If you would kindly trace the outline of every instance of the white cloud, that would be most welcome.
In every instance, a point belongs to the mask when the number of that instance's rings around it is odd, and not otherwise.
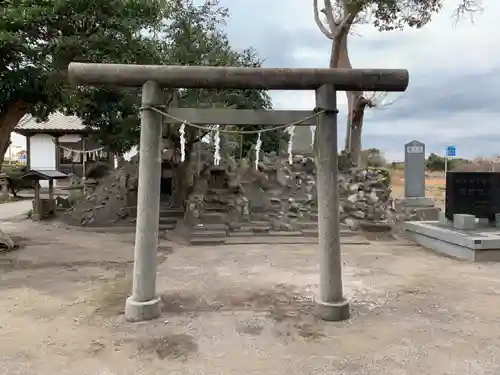
[[[500,106],[496,104],[496,84],[488,73],[493,70],[500,76],[500,50],[496,36],[498,25],[497,16],[500,12],[500,1],[486,0],[485,12],[476,14],[474,24],[465,19],[456,25],[451,17],[456,1],[447,0],[443,11],[421,30],[406,29],[402,31],[380,33],[371,26],[359,26],[356,30],[361,36],[352,35],[349,41],[351,60],[355,68],[404,68],[410,71],[410,85],[408,90],[394,106],[370,112],[366,117],[363,145],[381,147],[389,158],[401,159],[403,144],[416,138],[426,143],[429,152],[442,152],[446,143],[454,143],[457,147],[459,154],[468,157],[498,154],[494,140],[500,138],[500,128],[497,124],[500,117]],[[228,23],[228,35],[238,48],[255,47],[268,66],[297,67],[327,67],[330,50],[329,42],[314,24],[311,0],[221,0],[222,5],[229,8],[231,17]],[[290,109],[312,109],[314,105],[314,92],[272,92],[275,108]],[[345,95],[339,92],[339,144],[343,141],[346,104]],[[22,136],[13,135],[13,142],[25,144]],[[469,99],[472,104],[460,110],[460,105]],[[464,80],[464,75],[475,75],[473,79]],[[475,103],[488,102],[474,109]]]
[[[488,0],[484,12],[475,14],[474,24],[465,18],[456,25],[452,17],[456,1],[447,1],[443,10],[425,28],[381,33],[370,25],[358,26],[356,30],[361,36],[351,35],[349,42],[351,60],[354,68],[404,68],[410,71],[410,87],[394,109],[390,108],[368,114],[365,122],[364,145],[380,144],[388,157],[401,158],[404,143],[416,138],[427,143],[431,152],[441,152],[447,142],[453,142],[467,157],[495,154],[496,146],[482,147],[485,142],[500,136],[500,126],[496,125],[500,116],[500,108],[492,97],[498,97],[490,72],[496,70],[496,75],[500,75],[500,50],[496,36],[500,3]],[[320,32],[313,20],[312,1],[296,0],[277,0],[273,1],[253,0],[224,0],[223,4],[229,7],[232,18],[228,24],[230,38],[239,46],[254,46],[268,66],[299,67],[328,67],[330,49],[329,42]],[[314,107],[314,94],[310,92],[274,92],[272,96],[276,108],[297,109],[310,109]],[[339,138],[343,133],[342,113],[346,110],[345,95],[339,95]],[[465,74],[474,77],[461,84]],[[482,102],[486,104],[474,108],[474,104]],[[459,108],[469,99],[469,105]]]

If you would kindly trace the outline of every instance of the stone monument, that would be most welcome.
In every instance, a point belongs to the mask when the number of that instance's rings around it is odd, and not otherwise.
[[[313,133],[311,128],[308,126],[296,126],[294,130],[292,149],[294,155],[301,155],[308,156],[313,155],[314,152],[312,138]]]
[[[404,183],[404,198],[395,201],[397,211],[403,211],[413,218],[411,220],[422,220],[431,221],[438,220],[440,210],[434,206],[434,200],[425,196],[425,167],[426,163],[425,156],[425,144],[416,140],[405,144],[405,160]]]

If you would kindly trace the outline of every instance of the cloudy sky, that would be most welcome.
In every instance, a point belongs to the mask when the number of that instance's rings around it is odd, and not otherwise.
[[[500,50],[496,35],[500,2],[492,0],[485,0],[485,11],[474,16],[474,22],[464,18],[457,26],[452,18],[455,0],[446,0],[446,7],[425,29],[381,33],[369,25],[356,27],[358,35],[350,35],[350,53],[353,66],[357,68],[404,68],[410,71],[410,86],[404,94],[392,93],[388,100],[398,98],[394,104],[378,109],[368,110],[364,127],[363,147],[377,147],[384,151],[389,160],[401,160],[403,156],[403,144],[416,138],[425,143],[427,152],[443,153],[446,145],[456,145],[458,156],[469,158],[477,156],[500,155],[500,95],[494,87],[500,87]],[[229,36],[237,48],[254,47],[265,61],[266,67],[328,67],[330,44],[317,28],[313,19],[312,0],[221,0],[221,4],[229,8],[231,16],[227,26]],[[310,109],[314,107],[313,92],[273,92],[274,106],[279,109]],[[339,142],[343,142],[345,131],[346,96],[339,92]],[[14,143],[24,143],[22,137],[16,136]]]
[[[446,0],[446,7],[425,29],[380,33],[371,26],[358,26],[356,30],[361,36],[351,35],[349,42],[352,65],[356,68],[404,68],[410,71],[410,86],[404,94],[390,94],[388,101],[397,98],[395,103],[384,108],[371,110],[367,114],[364,127],[363,147],[376,147],[382,149],[390,160],[402,159],[404,150],[403,145],[414,138],[425,143],[427,152],[443,153],[446,145],[456,145],[458,156],[500,155],[500,93],[494,87],[500,87],[500,50],[496,34],[499,29],[497,16],[500,12],[500,1],[485,0],[485,11],[475,16],[473,24],[466,18],[456,25],[452,18],[455,0]],[[240,48],[252,45],[264,60],[267,67],[328,67],[330,44],[316,26],[313,17],[312,0],[221,0],[222,4],[229,8],[231,16],[228,26],[228,33],[234,44]],[[295,92],[272,92],[276,109],[312,109],[314,105],[314,92]],[[346,94],[339,93],[339,142],[343,142],[345,131]]]

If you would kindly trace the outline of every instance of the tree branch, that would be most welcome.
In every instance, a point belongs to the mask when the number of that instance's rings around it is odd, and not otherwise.
[[[321,11],[325,14],[327,21],[327,22],[330,28],[331,33],[335,33],[338,25],[338,23],[335,19],[334,13],[334,9],[330,0],[324,0],[325,8]]]
[[[470,16],[471,22],[475,22],[474,21],[473,17],[475,13],[483,11],[484,7],[482,5],[482,0],[460,0],[459,4],[453,13],[452,18],[454,19],[454,23],[457,24],[466,14]]]
[[[349,32],[349,30],[353,23],[357,15],[356,11],[351,13],[348,13],[341,22],[336,29],[334,35],[334,40],[336,41],[340,40],[343,36]]]
[[[333,40],[333,36],[331,31],[328,31],[328,30],[321,20],[319,15],[318,6],[318,0],[312,0],[314,1],[313,5],[314,11],[314,19],[318,27],[323,34],[328,38]]]

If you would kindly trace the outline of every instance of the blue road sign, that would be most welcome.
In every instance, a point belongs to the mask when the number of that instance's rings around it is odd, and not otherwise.
[[[454,146],[447,146],[446,149],[446,156],[449,157],[455,157],[456,155],[456,147]]]

